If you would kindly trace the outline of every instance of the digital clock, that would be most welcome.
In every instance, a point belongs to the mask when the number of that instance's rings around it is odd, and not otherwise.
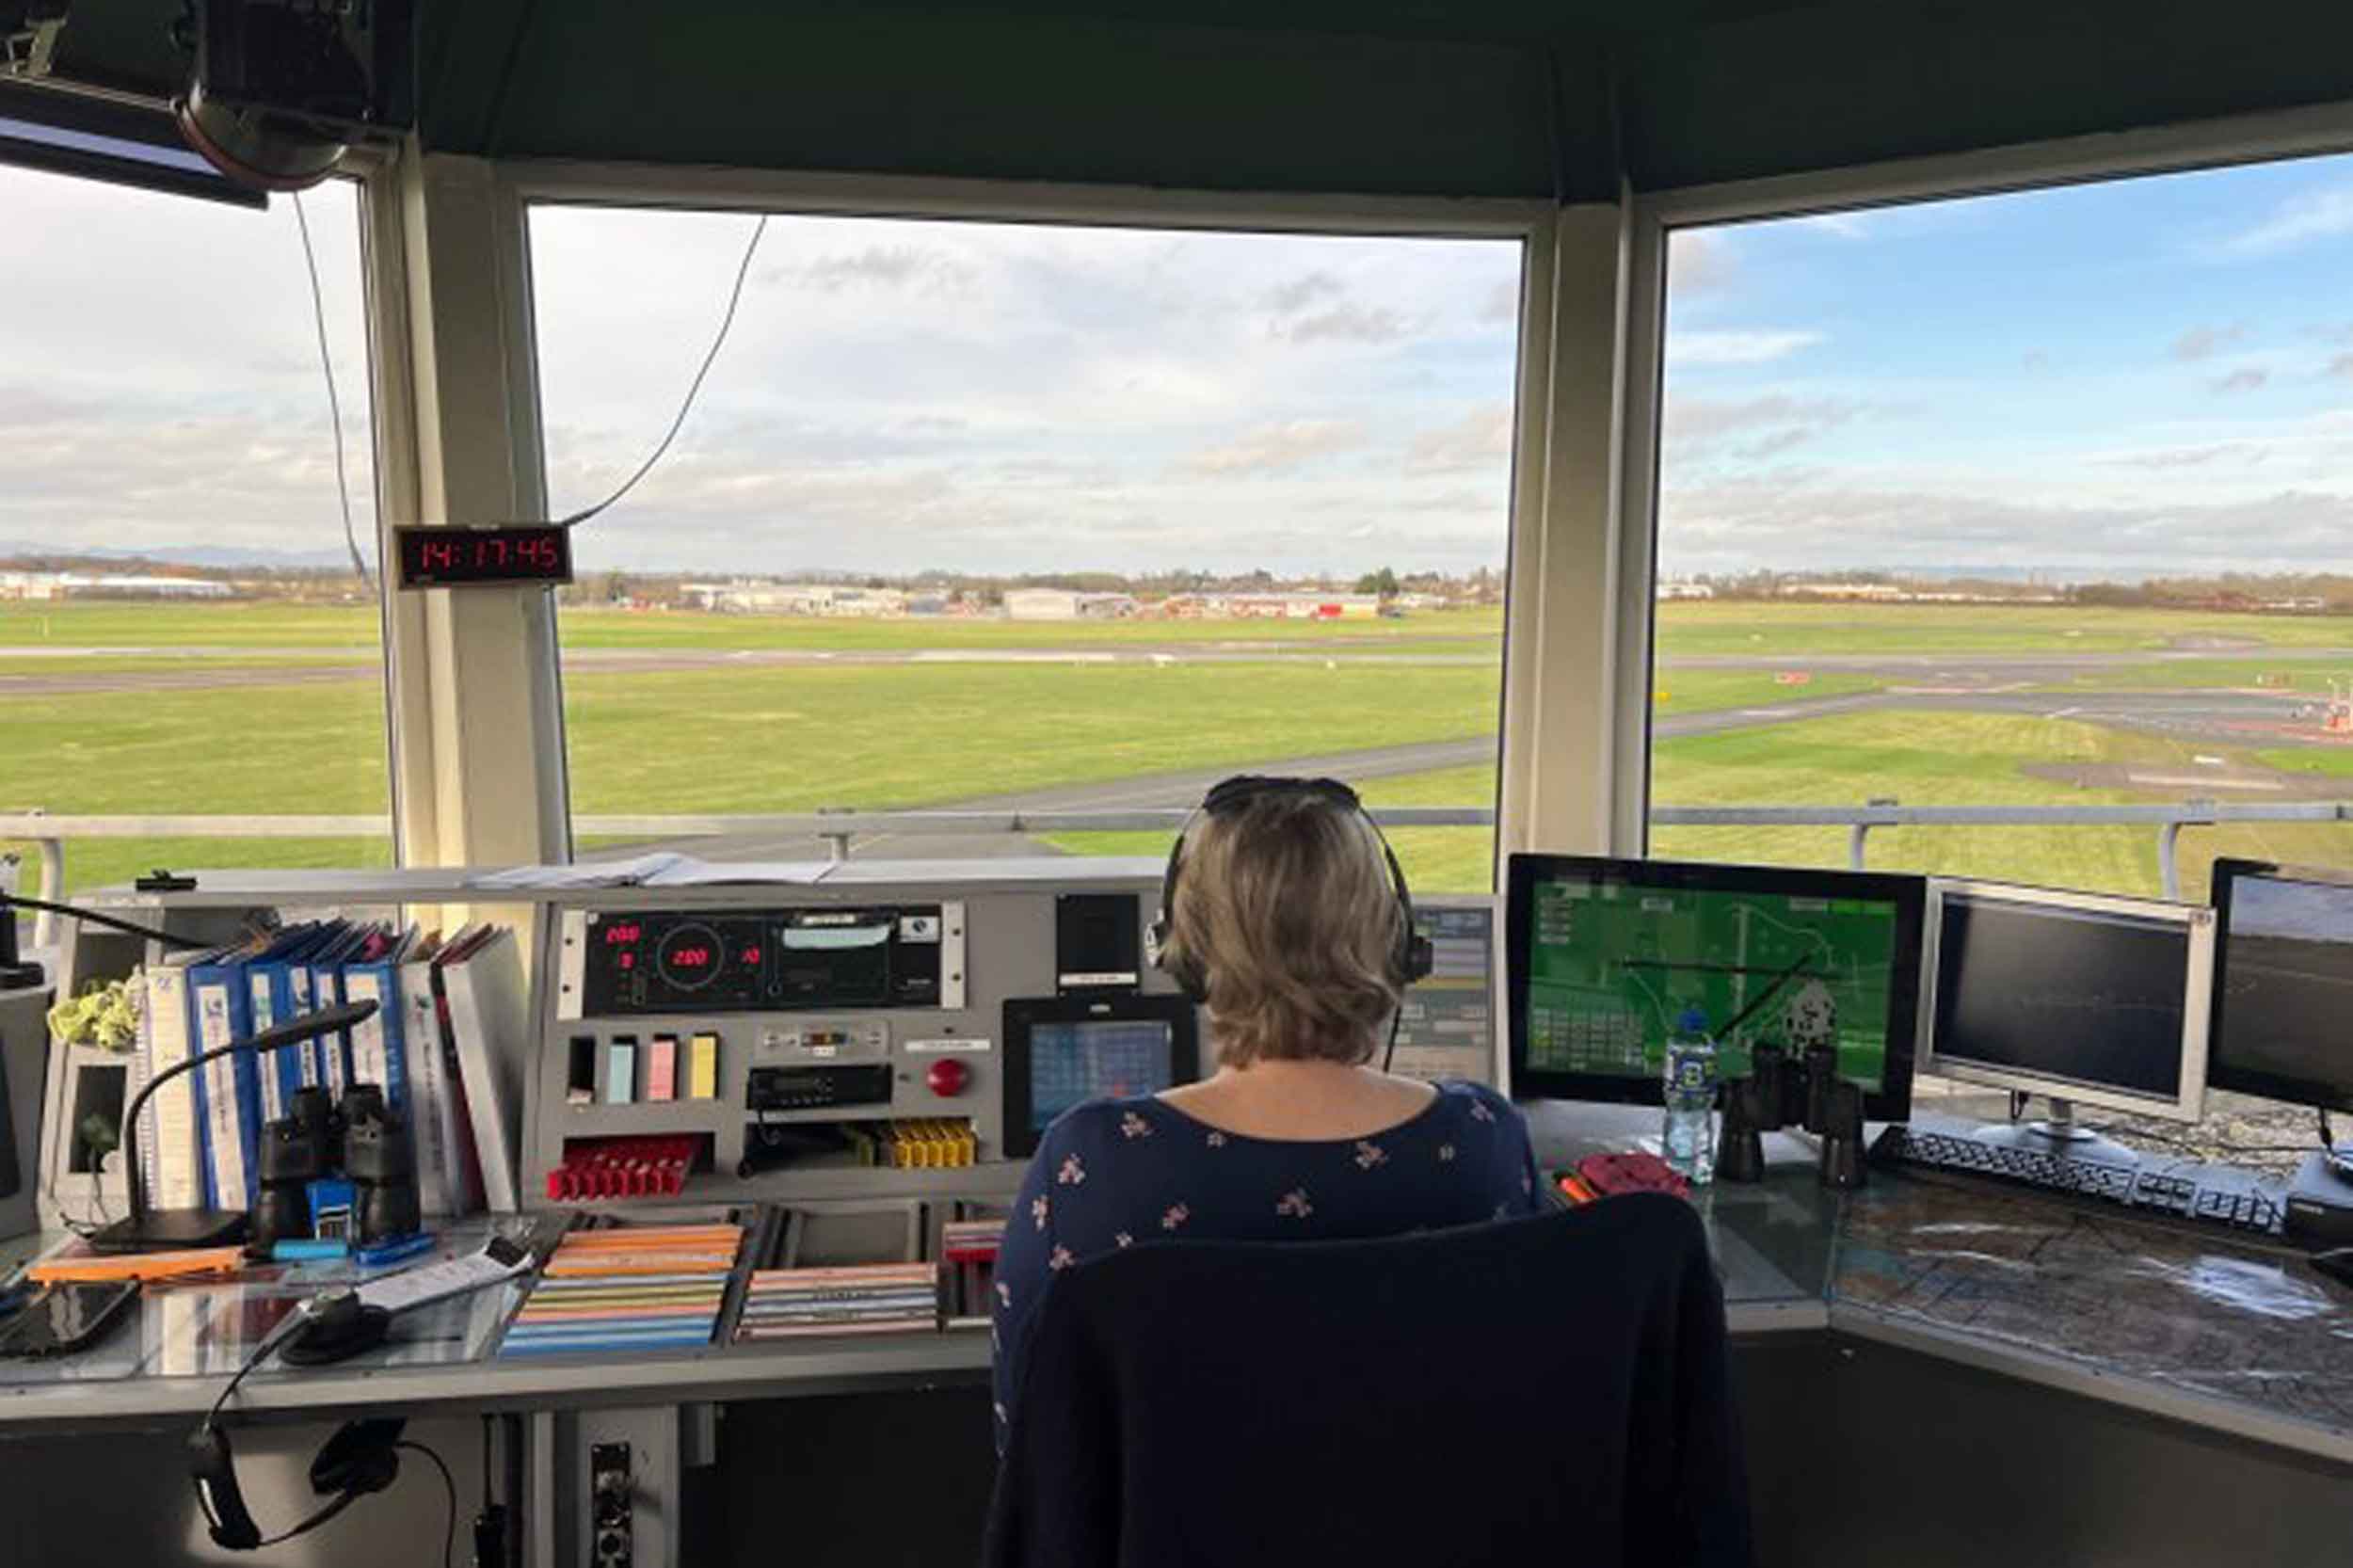
[[[481,528],[398,526],[393,530],[402,589],[525,584],[563,584],[573,578],[568,532],[559,526],[533,524]]]

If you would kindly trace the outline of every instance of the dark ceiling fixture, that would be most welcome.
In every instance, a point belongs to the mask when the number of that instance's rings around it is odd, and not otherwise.
[[[187,90],[172,106],[186,141],[226,177],[248,187],[269,191],[298,191],[327,179],[355,140],[403,132],[413,123],[413,19],[411,0],[191,0],[180,31],[194,49],[194,68]]]

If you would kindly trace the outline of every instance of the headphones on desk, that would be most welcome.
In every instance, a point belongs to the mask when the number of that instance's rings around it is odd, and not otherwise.
[[[1312,799],[1363,819],[1383,851],[1400,916],[1398,940],[1389,957],[1389,977],[1401,989],[1429,976],[1434,965],[1434,945],[1415,924],[1411,895],[1401,865],[1382,830],[1351,787],[1335,779],[1240,775],[1214,785],[1180,830],[1167,862],[1157,913],[1146,931],[1146,952],[1154,967],[1168,974],[1184,995],[1196,1003],[1207,1001],[1209,976],[1192,953],[1171,951],[1174,908],[1188,834],[1196,819],[1232,816],[1263,799],[1292,797]]]
[[[223,1408],[245,1377],[273,1351],[284,1343],[291,1365],[320,1364],[383,1342],[386,1312],[361,1304],[356,1291],[344,1287],[308,1299],[263,1338],[216,1399],[186,1447],[190,1472],[212,1541],[225,1550],[250,1551],[294,1539],[325,1524],[362,1496],[386,1490],[397,1477],[404,1419],[364,1418],[347,1422],[329,1438],[309,1466],[309,1480],[315,1495],[330,1499],[314,1512],[278,1535],[265,1537],[248,1510],[237,1480],[230,1440],[220,1419]]]

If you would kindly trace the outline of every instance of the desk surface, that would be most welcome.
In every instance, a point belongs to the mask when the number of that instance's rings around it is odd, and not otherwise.
[[[2293,1253],[2096,1213],[2030,1194],[2012,1196],[1912,1176],[1876,1174],[1865,1191],[1844,1196],[1818,1188],[1809,1162],[1791,1162],[1756,1186],[1714,1185],[1699,1199],[1724,1282],[1730,1325],[1738,1336],[1826,1329],[1888,1341],[2220,1431],[2353,1464],[2353,1291],[2319,1277]],[[988,1363],[987,1335],[980,1330],[713,1347],[690,1352],[499,1361],[495,1346],[524,1290],[513,1285],[427,1307],[398,1320],[392,1344],[334,1368],[299,1373],[264,1367],[239,1391],[241,1408],[317,1414],[357,1408],[549,1408],[759,1399],[982,1380]],[[85,1355],[51,1363],[0,1362],[0,1436],[200,1414],[261,1334],[341,1269],[315,1267],[151,1289],[136,1321]],[[1655,1112],[1554,1107],[1535,1119],[1540,1150],[1554,1161],[1655,1128]],[[476,1221],[444,1236],[446,1254],[477,1248],[490,1226]]]

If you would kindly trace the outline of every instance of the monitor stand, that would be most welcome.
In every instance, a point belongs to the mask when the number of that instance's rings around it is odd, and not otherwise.
[[[2106,1165],[2137,1167],[2142,1160],[2138,1151],[2112,1141],[2075,1120],[2073,1101],[2054,1096],[2049,1100],[2052,1114],[2047,1119],[1985,1127],[1977,1134],[1979,1141],[1992,1145],[2027,1149],[2054,1157]],[[2013,1116],[2023,1108],[2026,1095],[2013,1095]]]

